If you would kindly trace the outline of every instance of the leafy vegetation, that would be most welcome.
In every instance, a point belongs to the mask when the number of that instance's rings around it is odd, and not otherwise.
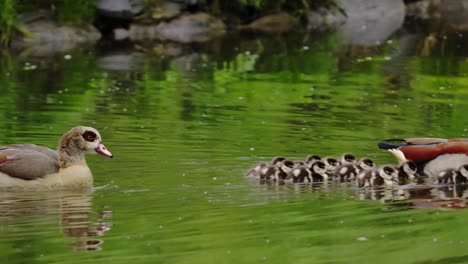
[[[11,35],[15,28],[16,12],[14,4],[14,0],[4,0],[0,1],[0,45],[6,45],[9,41]]]

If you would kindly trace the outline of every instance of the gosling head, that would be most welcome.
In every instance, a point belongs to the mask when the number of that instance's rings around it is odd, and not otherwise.
[[[346,153],[342,155],[340,159],[341,164],[345,164],[354,163],[356,160],[356,156],[354,154],[350,153]]]
[[[363,170],[368,170],[374,168],[376,166],[373,160],[369,158],[364,158],[366,157],[362,158],[358,161],[358,166]]]

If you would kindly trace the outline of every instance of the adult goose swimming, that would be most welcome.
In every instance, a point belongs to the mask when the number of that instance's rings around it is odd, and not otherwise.
[[[410,160],[416,163],[420,174],[424,174],[433,178],[437,178],[442,171],[449,169],[457,170],[463,165],[468,164],[468,138],[457,138],[453,139],[435,138],[407,138],[405,139],[391,139],[378,143],[378,147],[382,149],[388,150],[396,157],[399,162]]]
[[[108,151],[102,142],[100,133],[92,127],[79,126],[71,129],[60,138],[56,151],[45,147],[32,144],[13,144],[0,147],[0,188],[13,189],[66,189],[89,188],[93,187],[93,176],[85,161],[85,153],[97,153],[109,158],[113,157],[112,153]]]

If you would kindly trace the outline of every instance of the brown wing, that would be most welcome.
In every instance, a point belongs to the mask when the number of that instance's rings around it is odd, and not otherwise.
[[[52,173],[58,172],[59,168],[59,164],[57,159],[57,155],[53,150],[40,146],[29,144],[23,144],[21,145],[11,145],[0,147],[0,172],[7,174],[12,177],[27,180],[33,180]]]

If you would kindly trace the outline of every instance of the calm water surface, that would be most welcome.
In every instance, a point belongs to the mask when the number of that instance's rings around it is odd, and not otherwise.
[[[378,164],[395,162],[390,155],[376,148],[378,140],[395,137],[431,136],[436,137],[467,137],[468,85],[468,61],[458,47],[461,40],[450,38],[423,56],[418,48],[424,40],[420,35],[408,44],[404,36],[396,35],[390,40],[376,47],[356,47],[340,42],[339,35],[272,37],[235,37],[192,46],[174,46],[114,47],[103,44],[95,49],[82,49],[46,57],[31,53],[4,53],[1,62],[0,90],[4,104],[0,104],[0,143],[33,142],[54,148],[60,135],[75,125],[90,125],[99,129],[106,145],[114,153],[114,160],[91,154],[86,158],[94,173],[96,188],[92,191],[0,192],[0,261],[4,263],[373,263],[467,263],[468,229],[468,210],[456,210],[466,207],[464,186],[392,191],[360,190],[349,184],[305,185],[287,185],[261,184],[247,181],[242,174],[253,164],[280,154],[297,160],[311,154],[338,156],[346,151],[373,158]]]

